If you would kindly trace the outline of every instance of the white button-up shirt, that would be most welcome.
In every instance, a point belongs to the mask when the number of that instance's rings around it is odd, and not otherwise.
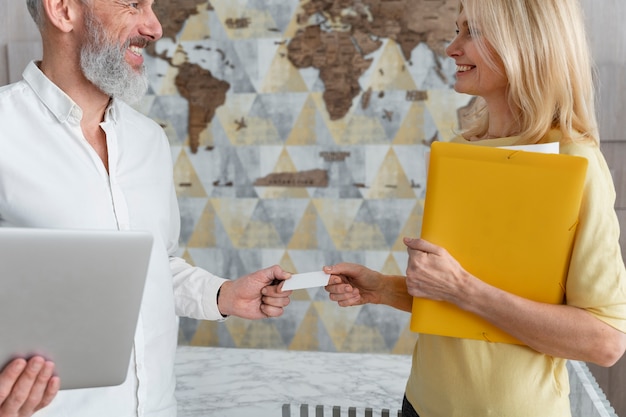
[[[173,180],[173,169],[168,141],[162,129],[154,122],[122,102],[113,99],[101,124],[107,139],[109,166],[108,173],[99,157],[84,137],[80,125],[82,110],[40,71],[34,62],[24,70],[23,80],[0,89],[0,227],[17,227],[146,230],[153,234],[154,244],[127,380],[120,386],[60,392],[51,405],[35,416],[117,417],[138,416],[176,416],[174,362],[178,331],[178,315],[218,321],[222,318],[216,304],[216,294],[224,280],[198,268],[194,268],[176,255],[180,222]]]

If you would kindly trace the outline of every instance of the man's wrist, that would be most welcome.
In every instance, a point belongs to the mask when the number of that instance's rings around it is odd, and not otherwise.
[[[222,318],[227,318],[228,316],[229,315],[224,315],[221,311],[219,307],[219,300],[222,287],[221,285],[218,289],[216,296],[216,303],[218,311],[221,314]]]

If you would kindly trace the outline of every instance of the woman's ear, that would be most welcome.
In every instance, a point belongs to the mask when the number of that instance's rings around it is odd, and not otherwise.
[[[42,0],[45,15],[47,22],[61,32],[70,32],[75,26],[77,17],[82,16],[82,8],[83,6],[80,0]]]

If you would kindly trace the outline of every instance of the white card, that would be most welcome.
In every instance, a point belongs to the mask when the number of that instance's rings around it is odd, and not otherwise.
[[[284,283],[282,289],[283,291],[317,287],[326,286],[329,281],[330,275],[320,271],[306,273],[294,274],[288,279]]]

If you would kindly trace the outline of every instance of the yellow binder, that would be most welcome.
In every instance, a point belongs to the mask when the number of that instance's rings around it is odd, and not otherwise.
[[[454,143],[437,142],[432,144],[429,166],[421,237],[448,250],[467,271],[484,281],[507,291],[532,300],[555,304],[563,303],[565,284],[586,174],[587,160],[583,157],[502,149]],[[516,339],[488,322],[449,303],[414,297],[410,329],[415,332],[507,343],[523,344]]]

